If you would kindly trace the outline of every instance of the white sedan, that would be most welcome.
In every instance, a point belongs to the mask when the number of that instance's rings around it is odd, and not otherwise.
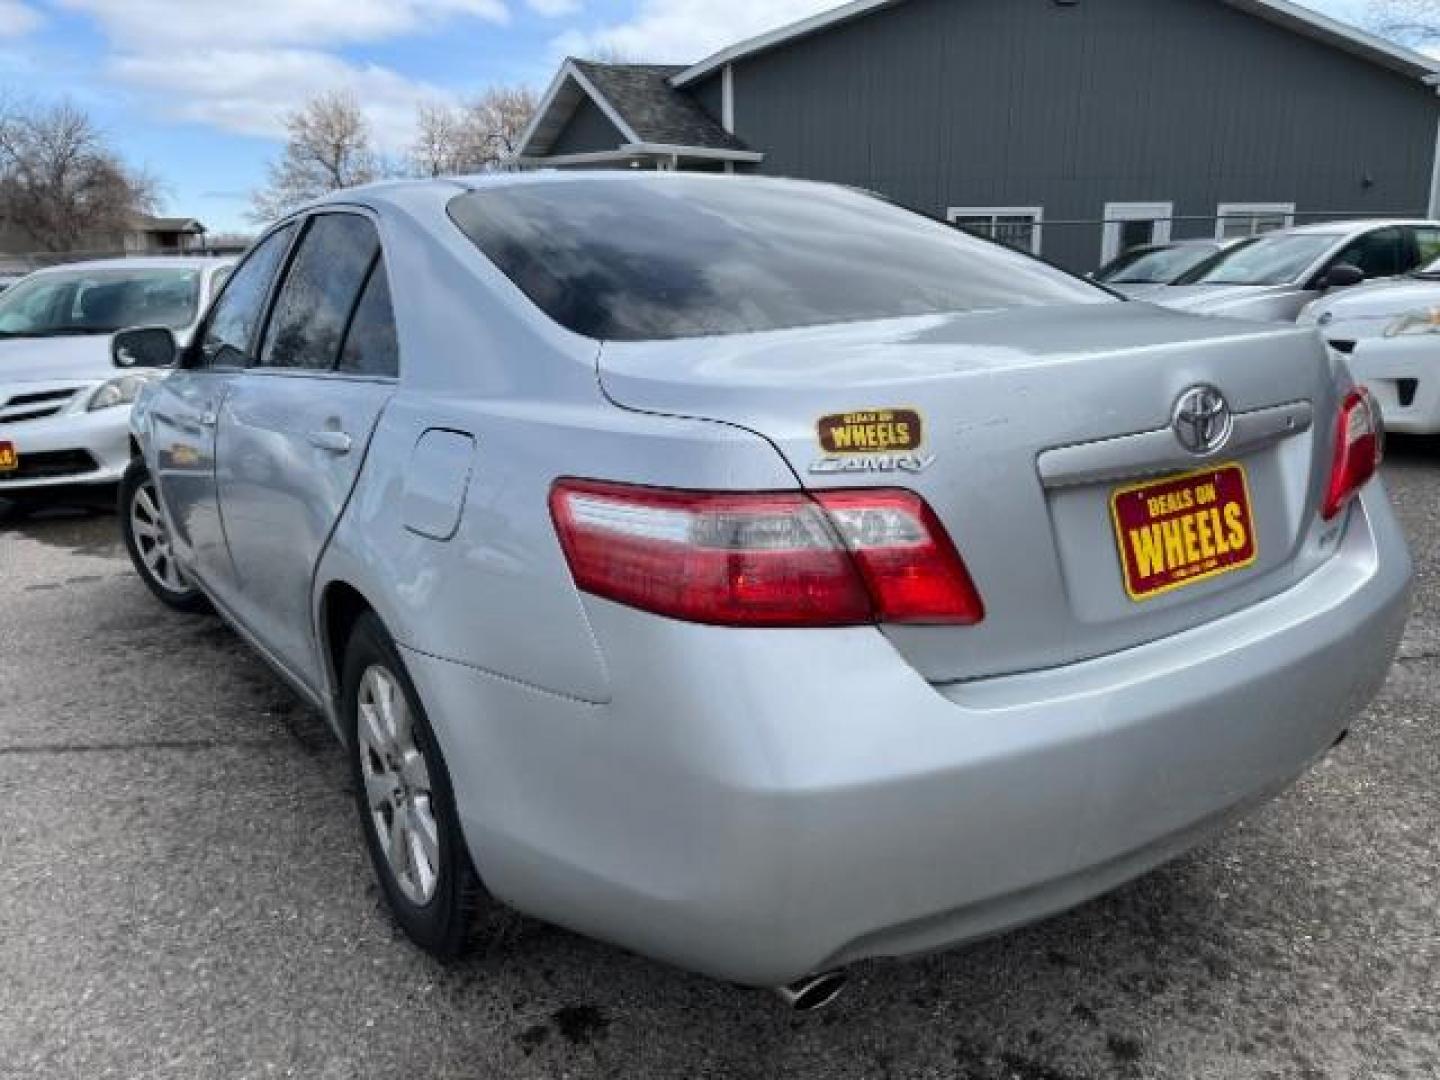
[[[139,387],[161,373],[144,369],[117,373],[111,362],[111,337],[116,330],[134,325],[165,326],[186,341],[234,260],[193,257],[115,259],[73,264],[34,272],[0,295],[0,504],[7,500],[20,507],[73,496],[109,498],[130,460],[129,413]]]
[[[1388,430],[1411,434],[1440,434],[1440,259],[1410,275],[1357,288],[1314,302],[1300,316],[1301,325],[1317,325],[1333,348],[1346,355],[1355,378],[1370,389],[1380,406]]]

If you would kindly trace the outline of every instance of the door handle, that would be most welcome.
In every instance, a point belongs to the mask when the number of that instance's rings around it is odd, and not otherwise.
[[[321,430],[312,432],[307,437],[309,444],[318,449],[339,455],[345,455],[351,451],[353,444],[352,437],[346,432],[334,430]]]

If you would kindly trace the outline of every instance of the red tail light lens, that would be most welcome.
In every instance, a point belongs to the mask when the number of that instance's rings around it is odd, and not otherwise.
[[[576,582],[582,590],[634,607],[686,621],[731,626],[782,627],[848,626],[884,622],[975,623],[984,615],[967,571],[938,520],[919,497],[904,491],[835,492],[811,497],[798,493],[765,494],[685,492],[579,480],[561,480],[551,492],[551,513]]]
[[[813,497],[822,506],[856,562],[875,606],[877,621],[885,623],[972,625],[983,620],[984,606],[967,569],[945,529],[928,504],[916,494],[902,490],[865,491],[819,492]]]
[[[1368,390],[1356,387],[1347,394],[1341,407],[1331,473],[1322,512],[1324,520],[1333,520],[1374,474],[1383,460],[1383,426],[1379,412]]]

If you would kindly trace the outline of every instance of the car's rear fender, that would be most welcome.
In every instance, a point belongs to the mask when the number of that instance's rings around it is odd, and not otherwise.
[[[535,688],[584,701],[603,702],[611,695],[609,676],[551,521],[548,498],[553,481],[564,475],[670,487],[770,490],[794,490],[798,481],[771,445],[756,435],[722,423],[642,415],[617,408],[598,396],[588,404],[509,399],[451,399],[403,392],[392,401],[376,430],[359,482],[316,572],[313,611],[317,648],[326,664],[324,597],[337,581],[361,593],[404,648],[465,665]],[[450,461],[453,477],[442,479],[421,446],[425,433],[441,433],[451,452],[468,456],[468,462]]]

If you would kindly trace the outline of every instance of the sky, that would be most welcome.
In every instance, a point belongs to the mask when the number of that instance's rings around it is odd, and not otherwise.
[[[692,62],[732,43],[834,6],[839,0],[0,0],[0,95],[44,101],[67,97],[90,112],[125,159],[150,171],[162,181],[162,212],[199,218],[214,232],[254,230],[246,216],[250,192],[264,183],[267,162],[278,154],[284,115],[318,92],[345,87],[363,103],[379,146],[393,155],[405,151],[419,102],[458,100],[496,83],[546,87],[562,57],[615,54],[655,62]],[[1359,19],[1365,0],[1309,0],[1308,5],[1338,18]]]

